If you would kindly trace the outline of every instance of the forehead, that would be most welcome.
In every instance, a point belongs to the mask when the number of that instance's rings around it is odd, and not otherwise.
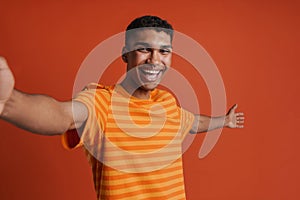
[[[138,30],[131,30],[128,34],[127,32],[128,36],[127,44],[129,47],[133,47],[136,45],[144,44],[148,45],[152,47],[156,47],[158,48],[162,46],[171,46],[171,36],[167,34],[167,33],[163,31],[159,31],[151,29],[145,29],[141,30],[137,29]]]

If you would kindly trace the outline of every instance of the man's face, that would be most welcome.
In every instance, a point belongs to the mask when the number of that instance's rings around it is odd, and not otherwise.
[[[145,30],[139,30],[133,33],[130,37],[125,48],[128,53],[126,54],[127,70],[127,78],[131,78],[131,82],[135,84],[136,89],[140,88],[146,90],[151,90],[155,89],[160,82],[163,75],[167,69],[171,64],[172,51],[171,40],[170,35],[162,31],[158,32],[152,29],[147,29]]]

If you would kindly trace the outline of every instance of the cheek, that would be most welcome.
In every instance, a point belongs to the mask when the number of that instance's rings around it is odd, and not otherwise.
[[[172,56],[171,55],[166,57],[162,60],[166,66],[170,67],[172,62]]]
[[[129,58],[129,62],[133,64],[138,64],[144,60],[148,59],[147,58],[145,55],[132,52],[132,54],[130,54]]]

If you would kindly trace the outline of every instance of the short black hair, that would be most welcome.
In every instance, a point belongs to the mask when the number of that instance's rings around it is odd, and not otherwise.
[[[172,25],[165,20],[164,20],[157,16],[145,15],[146,16],[139,17],[135,19],[127,26],[125,36],[125,41],[126,45],[129,38],[129,34],[130,30],[137,29],[152,28],[157,31],[159,32],[162,31],[170,35],[171,40],[172,42],[173,37],[173,33],[174,31]]]

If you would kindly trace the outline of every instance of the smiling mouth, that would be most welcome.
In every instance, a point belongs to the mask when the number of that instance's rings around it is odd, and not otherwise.
[[[146,69],[140,68],[142,69],[139,69],[141,75],[141,79],[146,82],[154,82],[160,79],[161,75],[163,70],[150,69]]]

